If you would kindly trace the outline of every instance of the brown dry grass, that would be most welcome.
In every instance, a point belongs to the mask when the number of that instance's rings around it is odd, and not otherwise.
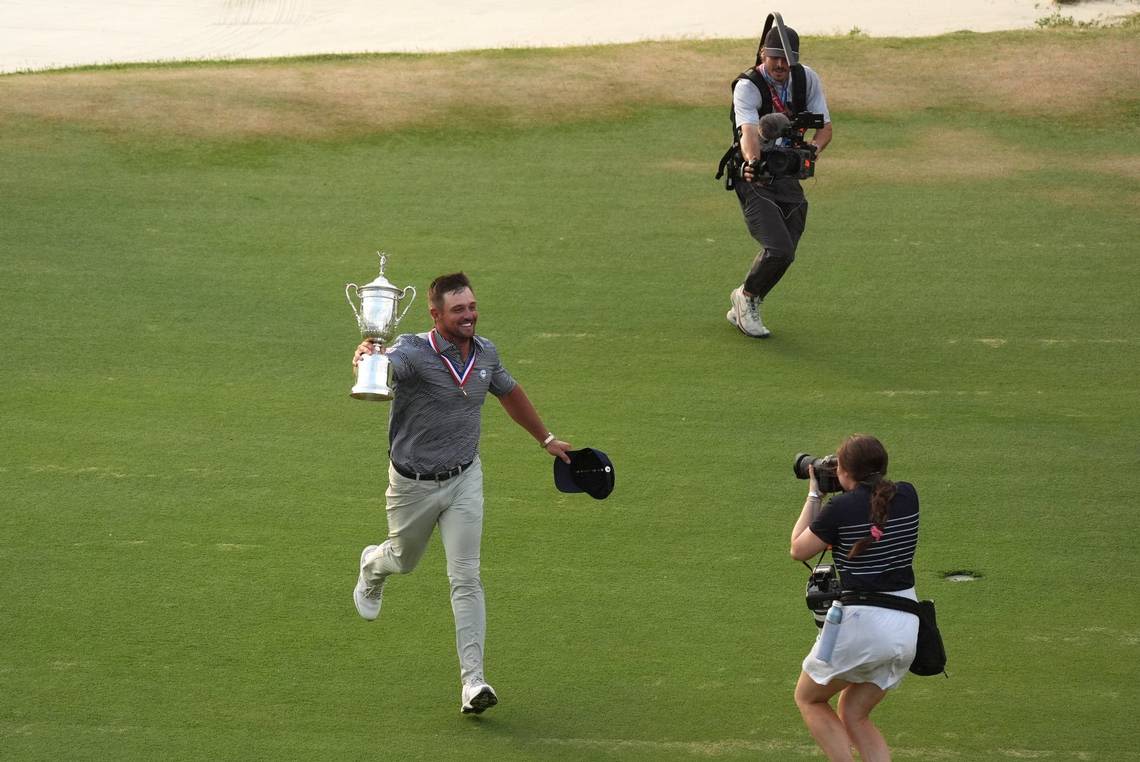
[[[1046,157],[1001,142],[982,131],[937,128],[921,132],[917,141],[905,152],[887,146],[827,156],[829,178],[834,182],[842,182],[846,179],[859,182],[882,180],[887,181],[900,177],[908,177],[911,181],[984,180],[1006,176],[1012,173],[1037,170],[1045,165]]]
[[[405,128],[463,124],[521,126],[613,117],[647,105],[727,106],[729,80],[752,58],[752,41],[700,41],[524,51],[492,51],[429,56],[381,56],[242,63],[108,69],[0,76],[0,123],[17,118],[84,125],[112,132],[166,134],[220,139],[275,136],[320,139],[382,133]],[[1103,106],[1105,97],[1134,104],[1140,88],[1140,23],[1121,28],[993,34],[959,34],[924,40],[881,40],[862,38],[818,38],[805,40],[805,60],[823,75],[833,112],[884,114],[963,106],[1018,115],[1063,117],[1085,115]]]

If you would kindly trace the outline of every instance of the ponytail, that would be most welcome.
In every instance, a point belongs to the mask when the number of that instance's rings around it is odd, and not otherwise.
[[[854,558],[864,551],[868,545],[881,539],[889,516],[890,505],[897,491],[895,483],[885,478],[888,461],[887,453],[881,442],[870,435],[855,434],[846,439],[837,450],[839,464],[863,485],[871,489],[870,513],[869,517],[870,525],[869,535],[859,540],[847,555],[848,559]]]
[[[870,519],[871,525],[868,536],[863,538],[856,543],[846,557],[851,559],[863,552],[870,543],[876,542],[882,537],[885,526],[889,517],[889,510],[890,504],[897,491],[895,483],[880,476],[873,484],[871,498]]]

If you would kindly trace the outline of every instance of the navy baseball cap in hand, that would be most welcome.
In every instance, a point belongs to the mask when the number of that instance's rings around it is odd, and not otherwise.
[[[558,458],[554,458],[553,469],[555,485],[560,491],[568,493],[584,492],[599,500],[606,498],[613,491],[615,481],[613,464],[604,452],[591,448],[566,452],[572,461],[568,464]]]

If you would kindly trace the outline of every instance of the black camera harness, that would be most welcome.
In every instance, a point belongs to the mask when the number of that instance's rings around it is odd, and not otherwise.
[[[885,593],[866,591],[844,591],[834,599],[845,605],[867,605],[907,612],[917,616],[921,616],[921,608],[918,602],[905,598]],[[816,562],[814,567],[806,561],[801,561],[814,576],[829,549],[825,549],[820,555]]]
[[[768,15],[757,51],[755,66],[743,72],[734,79],[730,87],[730,93],[734,93],[737,84],[743,79],[751,81],[757,88],[761,96],[761,105],[757,114],[762,117],[774,111],[774,102],[772,88],[757,68],[761,65],[762,59],[763,43],[774,23],[777,27],[783,40],[787,39],[784,30],[782,18],[777,12]],[[744,162],[740,145],[741,129],[736,123],[734,106],[730,105],[729,111],[733,134],[733,143],[720,160],[715,180],[725,177],[725,190],[733,190]],[[792,97],[788,117],[794,122],[797,114],[806,107],[806,76],[803,66],[797,62],[789,59]],[[789,49],[789,45],[784,41],[784,48],[786,55],[795,56]],[[787,109],[787,104],[781,104]]]

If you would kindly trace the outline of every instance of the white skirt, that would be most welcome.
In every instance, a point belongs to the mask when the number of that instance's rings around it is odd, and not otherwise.
[[[803,662],[802,669],[816,684],[825,685],[837,678],[852,683],[873,683],[885,691],[897,686],[908,671],[915,655],[918,630],[918,617],[910,613],[874,606],[844,604],[843,617],[830,663],[816,659],[819,638]],[[914,588],[890,593],[913,600],[917,600]]]

